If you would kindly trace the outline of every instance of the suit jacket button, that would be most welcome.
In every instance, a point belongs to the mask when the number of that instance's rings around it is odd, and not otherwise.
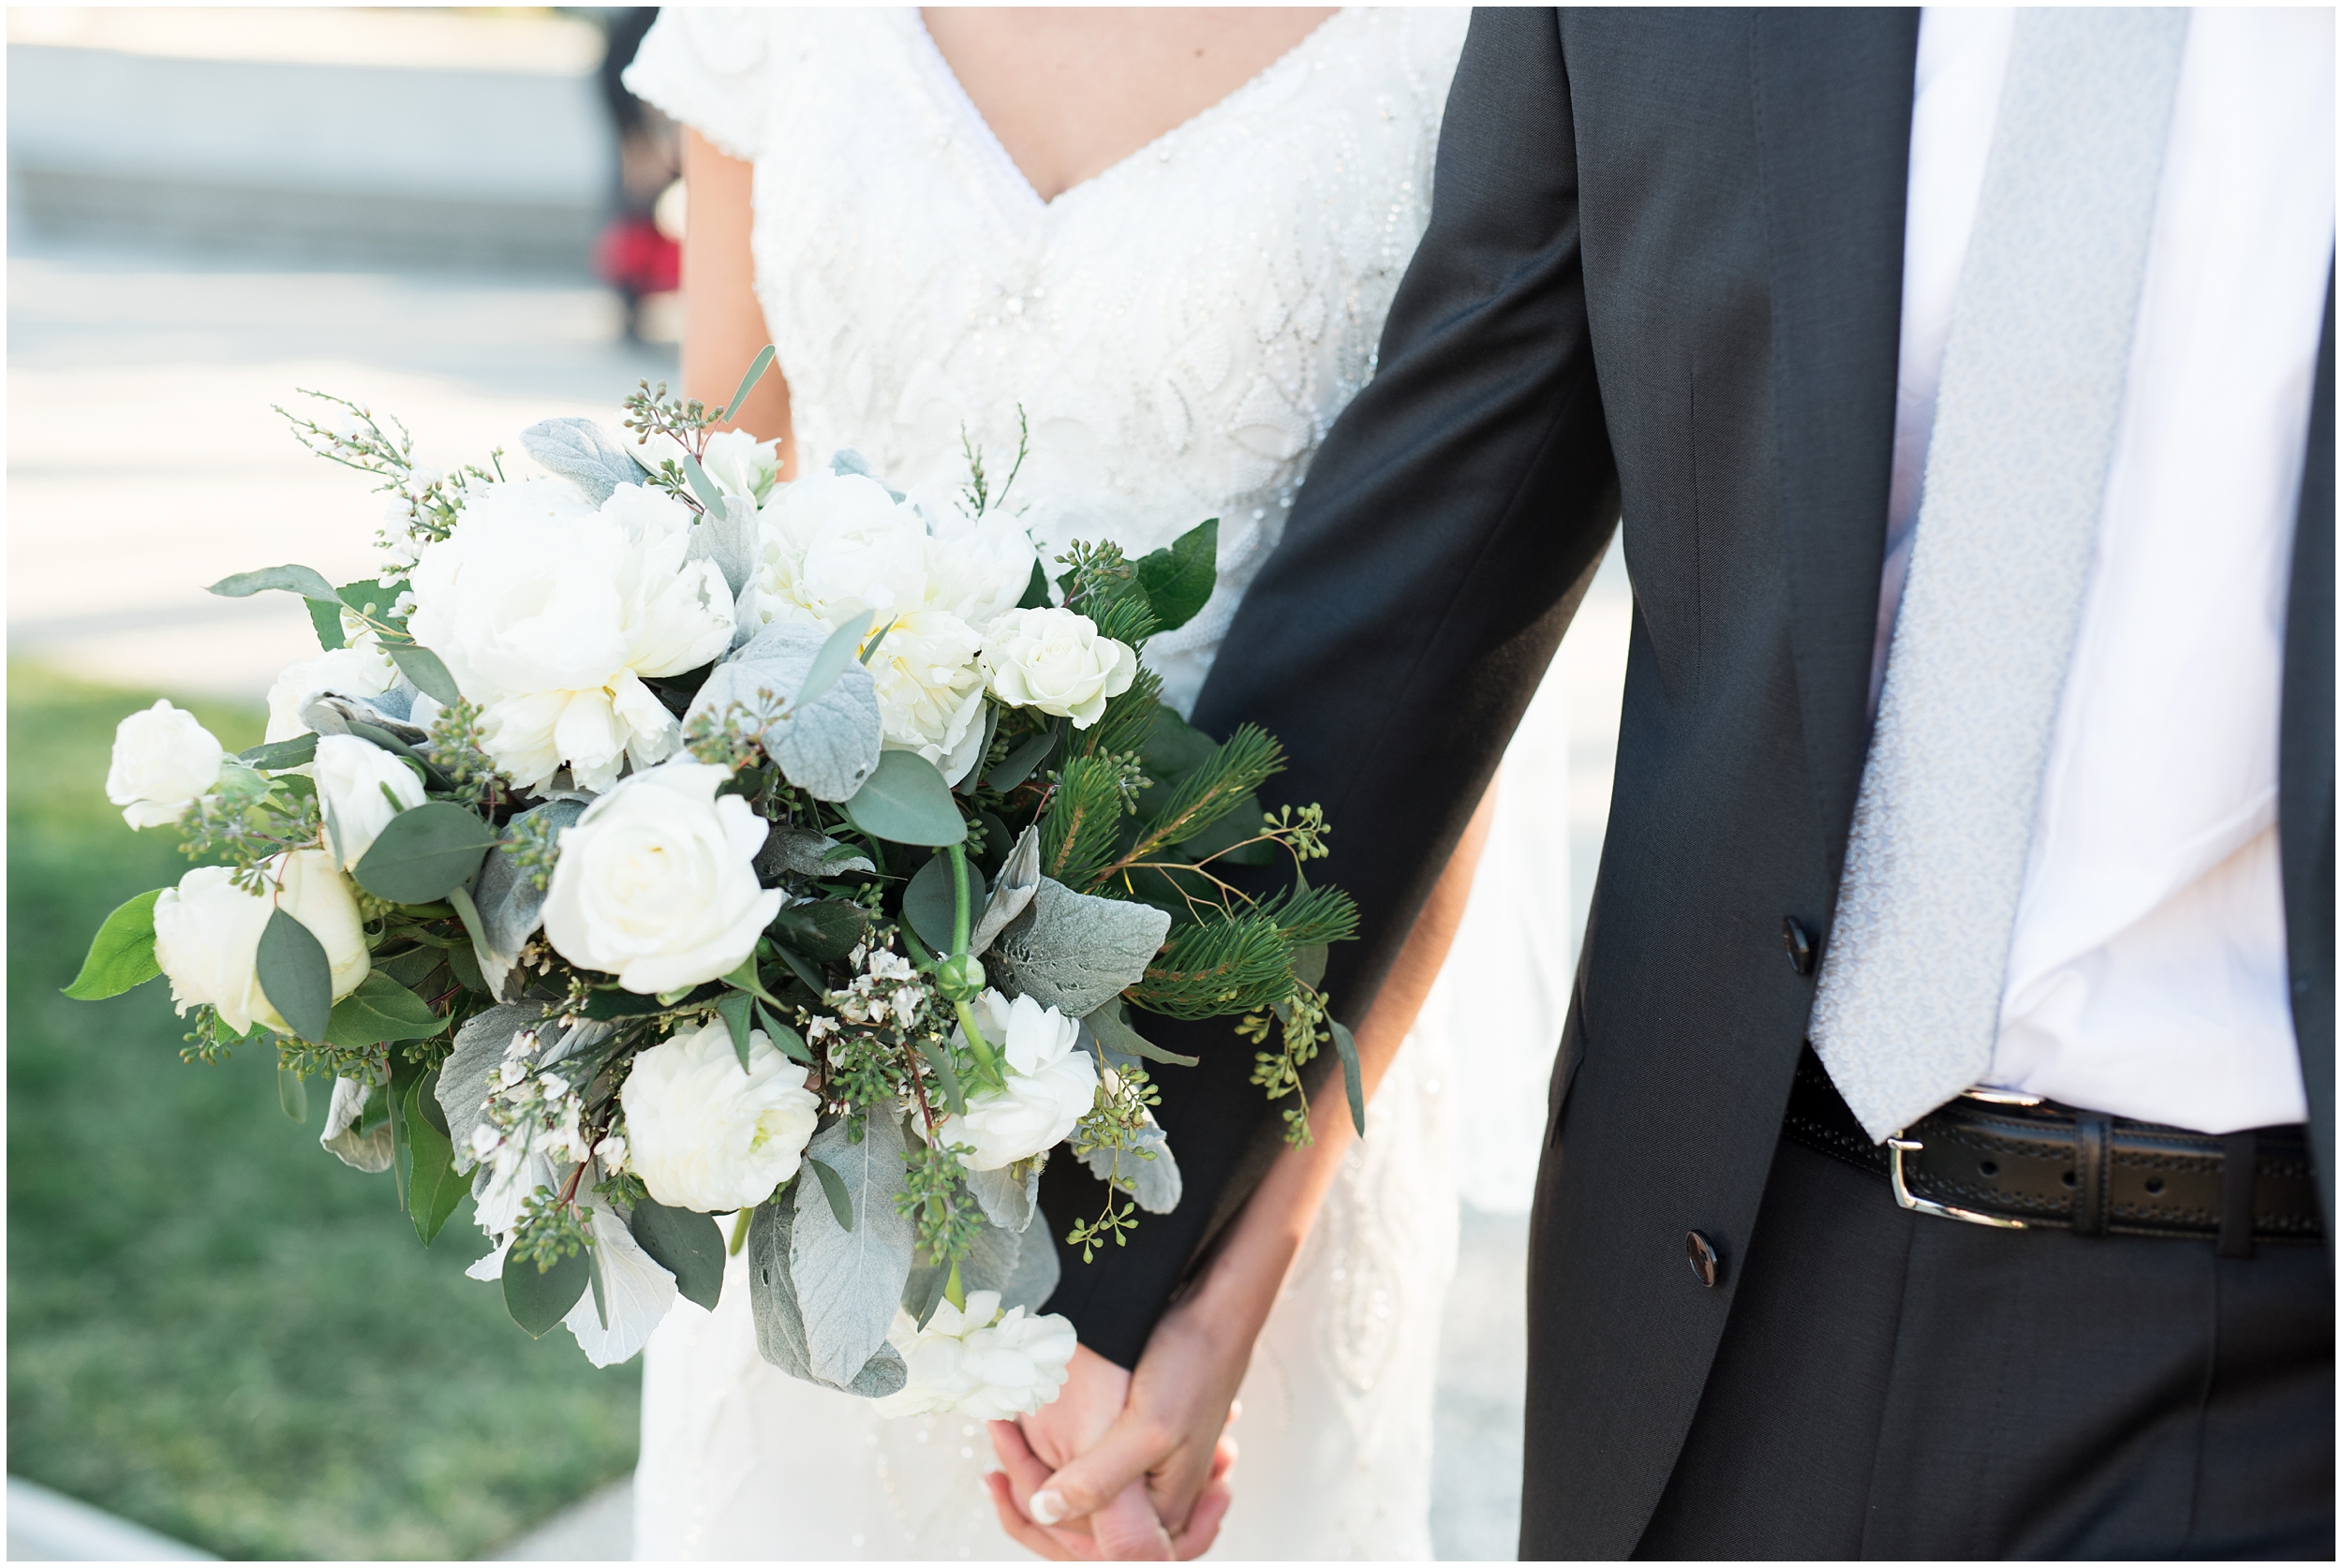
[[[1816,946],[1806,927],[1794,917],[1785,916],[1782,925],[1783,942],[1789,960],[1799,974],[1810,976],[1814,970],[1816,954]]]
[[[1692,1271],[1704,1287],[1712,1289],[1719,1283],[1722,1268],[1719,1253],[1709,1238],[1701,1232],[1694,1230],[1686,1233],[1685,1242],[1687,1258]]]

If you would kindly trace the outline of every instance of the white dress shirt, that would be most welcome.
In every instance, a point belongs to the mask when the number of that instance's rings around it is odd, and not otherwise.
[[[2000,1031],[1986,1083],[2101,1112],[2216,1132],[2304,1120],[2307,1110],[2290,1015],[2275,812],[2284,617],[2315,362],[2335,237],[2334,12],[2197,8],[2186,37],[2095,562],[2047,764],[2005,982]],[[1893,475],[1872,696],[1875,707],[1910,549],[1953,295],[1975,216],[2012,35],[2014,11],[1929,7],[1921,16],[1911,141]]]

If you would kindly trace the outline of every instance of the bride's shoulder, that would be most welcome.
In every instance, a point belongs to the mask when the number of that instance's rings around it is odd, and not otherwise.
[[[823,59],[867,57],[872,31],[886,31],[898,21],[890,9],[864,8],[734,7],[664,7],[623,77],[630,90],[680,122],[689,125],[734,158],[754,159],[764,145],[767,120],[786,95],[790,78]]]

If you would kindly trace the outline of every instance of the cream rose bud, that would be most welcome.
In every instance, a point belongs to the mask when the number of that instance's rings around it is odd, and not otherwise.
[[[997,1169],[1039,1153],[1060,1142],[1093,1103],[1097,1080],[1096,1064],[1079,1045],[1079,1022],[1024,996],[1012,1002],[997,991],[987,990],[971,1005],[979,1025],[1001,1063],[1006,1082],[1001,1090],[984,1089],[967,1096],[967,1111],[947,1117],[936,1134],[942,1147],[964,1145],[974,1148],[961,1161],[972,1172]]]
[[[312,769],[329,837],[342,868],[352,870],[393,816],[424,801],[422,782],[404,762],[371,743],[349,735],[320,737]]]
[[[173,823],[193,802],[215,787],[226,755],[223,745],[191,715],[160,699],[152,707],[127,716],[118,725],[106,787],[108,799],[124,809],[125,820],[134,830]]]
[[[1086,729],[1098,720],[1108,700],[1131,688],[1138,667],[1134,650],[1119,641],[1100,636],[1093,622],[1077,613],[1052,607],[1004,612],[990,626],[982,658],[992,691],[1004,703],[1072,719],[1076,729]]]
[[[376,643],[369,642],[332,650],[286,667],[267,694],[268,717],[264,739],[272,743],[307,733],[311,727],[300,717],[303,709],[323,694],[369,699],[387,693],[398,681],[398,669]]]
[[[778,1052],[763,1030],[751,1031],[749,1070],[743,1072],[728,1026],[719,1018],[695,1030],[682,1031],[636,1056],[620,1095],[627,1127],[622,1157],[660,1205],[710,1213],[729,1212],[761,1204],[797,1172],[804,1150],[817,1126],[819,1103],[806,1086],[808,1072]]]
[[[782,907],[784,892],[761,888],[752,862],[768,831],[742,798],[715,792],[730,775],[716,765],[678,760],[630,777],[595,802],[562,836],[543,916],[550,945],[575,966],[615,973],[625,988],[644,995],[669,992],[730,974],[749,957],[761,934]]]
[[[370,971],[370,957],[355,896],[331,853],[318,849],[286,852],[267,863],[263,874],[274,887],[274,895],[250,894],[236,886],[229,867],[196,867],[157,898],[154,910],[156,961],[170,984],[176,1010],[183,1016],[193,1005],[211,1004],[230,1028],[243,1034],[256,1022],[287,1034],[292,1030],[265,997],[257,975],[257,949],[274,907],[282,909],[315,935],[327,954],[335,1001],[351,993]]]
[[[1001,1314],[999,1292],[969,1292],[964,1311],[944,1301],[937,1306],[925,1329],[916,1328],[908,1314],[898,1314],[890,1340],[907,1361],[908,1378],[903,1389],[874,1401],[878,1413],[887,1416],[955,1413],[977,1420],[1001,1420],[1034,1412],[1052,1401],[1065,1383],[1078,1337],[1070,1321],[1057,1314],[1030,1315],[1020,1307]]]

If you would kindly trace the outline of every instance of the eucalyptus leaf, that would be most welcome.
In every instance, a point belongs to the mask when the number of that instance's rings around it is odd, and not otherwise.
[[[1135,578],[1157,619],[1157,634],[1187,625],[1209,599],[1216,582],[1217,518],[1207,521],[1182,535],[1168,547],[1155,551],[1134,564]]]
[[[1296,980],[1302,985],[1314,991],[1322,983],[1328,960],[1329,949],[1327,943],[1315,943],[1294,951],[1292,966]]]
[[[723,497],[720,490],[694,455],[686,451],[680,462],[688,483],[701,506],[710,514],[720,514],[723,510]]]
[[[241,598],[270,590],[285,591],[334,605],[337,616],[341,601],[330,582],[320,573],[305,566],[289,564],[230,575],[210,585],[206,591],[221,597]]]
[[[305,1123],[307,1109],[307,1093],[304,1079],[296,1072],[281,1063],[275,1071],[280,1107],[286,1116],[297,1123]]]
[[[467,1184],[454,1168],[452,1146],[442,1117],[435,1117],[436,1074],[425,1074],[408,1087],[405,1120],[412,1161],[408,1185],[408,1213],[421,1240],[427,1248],[459,1203]]]
[[[803,1038],[793,1028],[774,1015],[760,1002],[756,1009],[756,1016],[771,1041],[784,1055],[803,1065],[814,1065],[814,1059]]]
[[[1022,784],[1046,760],[1059,742],[1059,730],[1051,728],[1018,744],[987,777],[986,782],[993,791],[1003,794]]]
[[[792,701],[798,703],[817,703],[847,670],[858,662],[857,653],[871,629],[872,616],[868,613],[841,624],[830,631],[818,650]]]
[[[718,413],[728,422],[737,423],[739,413],[748,396],[773,362],[776,356],[776,346],[768,344],[756,356],[743,377],[732,399]]]
[[[541,1338],[560,1323],[590,1289],[592,1267],[587,1250],[582,1248],[555,1263],[549,1270],[541,1272],[535,1263],[523,1259],[517,1250],[508,1252],[500,1276],[509,1316],[533,1338]]]
[[[1340,1022],[1329,1018],[1328,1023],[1341,1061],[1346,1094],[1355,1127],[1362,1139],[1366,1132],[1366,1109],[1360,1061],[1351,1031]]]
[[[931,1031],[921,1035],[920,1049],[930,1067],[941,1089],[945,1108],[955,1115],[964,1115],[966,1108],[964,1088],[952,1061],[948,1043],[941,1038]]]
[[[462,700],[462,694],[451,673],[437,655],[418,643],[385,641],[380,645],[400,671],[414,686],[444,706],[452,707]]]
[[[939,954],[950,954],[956,910],[954,890],[946,856],[934,855],[912,877],[902,895],[902,914],[923,942]],[[976,951],[975,943],[971,939],[971,952]]]
[[[1070,1016],[1086,1016],[1138,981],[1160,948],[1171,924],[1168,913],[1152,906],[1078,894],[1049,878],[1043,879],[1029,909],[1005,927],[991,947],[987,970],[1001,975],[1001,989],[1028,996]]]
[[[941,847],[962,842],[967,837],[967,826],[945,781],[934,765],[913,751],[888,750],[882,753],[877,767],[856,793],[843,805],[847,815],[857,828],[874,837],[904,844]]]
[[[974,924],[969,941],[969,952],[979,956],[987,951],[1001,931],[1028,910],[1042,881],[1040,871],[1041,844],[1038,828],[1028,827],[1008,852],[983,910]]]
[[[734,990],[719,998],[716,1004],[717,1012],[726,1025],[743,1073],[751,1072],[753,1042],[751,1038],[750,1013],[755,998],[748,992]]]
[[[388,1042],[428,1039],[441,1032],[448,1021],[435,1013],[427,1002],[388,975],[378,970],[370,972],[350,994],[333,1005],[324,1035],[325,1043],[351,1050]]]
[[[645,1251],[674,1277],[680,1294],[709,1311],[716,1310],[723,1282],[726,1260],[724,1238],[718,1221],[706,1214],[666,1206],[645,1198],[634,1204],[629,1228]]]
[[[288,769],[313,762],[319,736],[317,732],[308,732],[285,740],[255,747],[238,754],[238,761],[256,770],[266,772]]]
[[[597,505],[608,499],[617,486],[641,483],[642,472],[618,440],[597,422],[586,418],[567,417],[545,420],[524,430],[519,437],[526,453],[547,470],[575,482]]]
[[[1125,1005],[1121,998],[1117,996],[1084,1017],[1083,1021],[1109,1054],[1124,1058],[1138,1058],[1183,1067],[1193,1067],[1199,1064],[1200,1058],[1175,1053],[1148,1041],[1128,1022]]]
[[[390,903],[422,904],[439,900],[469,880],[497,838],[495,831],[470,810],[448,801],[428,801],[393,816],[353,871],[356,880],[367,891]]]
[[[319,1043],[325,1041],[334,1004],[332,967],[322,945],[308,928],[281,908],[273,909],[259,939],[256,954],[256,975],[265,998],[294,1033],[306,1042]]]
[[[162,973],[155,955],[154,907],[164,890],[156,889],[137,895],[112,910],[101,925],[73,982],[63,992],[72,999],[97,1000],[121,994]]]
[[[1036,1210],[1041,1161],[1030,1159],[993,1170],[970,1172],[967,1178],[970,1191],[991,1224],[1019,1234],[1030,1225]]]
[[[1079,1158],[1086,1168],[1099,1179],[1128,1192],[1140,1208],[1151,1213],[1165,1214],[1174,1210],[1181,1199],[1183,1184],[1179,1169],[1170,1151],[1165,1133],[1150,1116],[1134,1139],[1137,1148],[1121,1151],[1119,1160],[1119,1181],[1115,1180],[1118,1161],[1114,1151],[1096,1148]]]
[[[849,1231],[853,1228],[854,1217],[853,1207],[842,1176],[825,1161],[808,1155],[804,1162],[814,1174],[834,1218],[840,1228]]]
[[[833,1169],[844,1183],[852,1227],[840,1228],[820,1182],[798,1182],[789,1262],[804,1324],[808,1357],[815,1378],[841,1385],[852,1381],[883,1344],[912,1258],[912,1225],[894,1202],[905,1180],[903,1127],[893,1114],[874,1110],[865,1116],[861,1141],[851,1141],[852,1121],[840,1118],[814,1134],[806,1154]]]
[[[786,907],[776,915],[768,929],[795,952],[820,964],[843,959],[863,939],[868,922],[862,907],[845,899],[818,899]]]
[[[874,872],[876,868],[867,856],[817,830],[775,825],[756,858],[755,865],[761,877],[769,881],[785,875],[808,879],[841,876],[856,871]]]

